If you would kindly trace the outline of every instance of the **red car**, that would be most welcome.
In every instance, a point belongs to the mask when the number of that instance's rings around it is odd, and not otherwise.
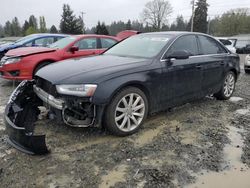
[[[116,43],[123,39],[123,38],[101,35],[77,35],[75,36],[70,36],[62,39],[52,44],[48,47],[30,47],[20,48],[8,51],[5,55],[0,62],[0,77],[5,79],[16,80],[28,80],[32,79],[34,74],[41,68],[51,63],[71,58],[75,58],[84,56],[88,56],[100,54],[108,48],[112,46]],[[127,35],[134,35],[132,33]]]

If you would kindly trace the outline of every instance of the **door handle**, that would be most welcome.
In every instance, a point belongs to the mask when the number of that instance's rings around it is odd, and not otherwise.
[[[197,70],[198,69],[201,69],[203,67],[200,65],[196,65]]]
[[[224,62],[220,62],[220,65],[223,66],[226,64]]]

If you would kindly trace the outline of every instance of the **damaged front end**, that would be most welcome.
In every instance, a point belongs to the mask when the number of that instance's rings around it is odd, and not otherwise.
[[[58,94],[54,85],[44,79],[38,78],[34,81],[24,81],[15,89],[10,98],[5,110],[5,116],[6,128],[8,135],[8,142],[17,149],[28,154],[45,154],[49,152],[45,141],[45,135],[36,135],[34,130],[35,128],[35,123],[38,119],[39,115],[41,114],[40,107],[43,106],[47,109],[47,117],[51,119],[55,119],[68,125],[74,127],[87,127],[96,125],[101,122],[96,120],[101,118],[101,116],[96,119],[96,106],[91,101],[90,97],[85,97],[63,96]],[[102,114],[103,108],[98,108],[99,114]]]
[[[5,120],[6,128],[8,135],[8,141],[12,146],[21,151],[30,154],[44,154],[48,153],[48,151],[45,140],[45,135],[34,135],[34,124],[37,120],[40,113],[39,106],[42,106],[43,102],[37,96],[33,91],[34,81],[23,81],[15,90],[11,95],[5,110]]]

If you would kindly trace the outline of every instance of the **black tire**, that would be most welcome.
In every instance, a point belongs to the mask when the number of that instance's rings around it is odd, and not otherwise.
[[[44,67],[52,63],[53,62],[41,62],[43,63],[39,63],[33,72],[33,79],[35,75],[38,71],[39,70]]]
[[[236,76],[234,72],[230,71],[228,71],[223,80],[223,83],[219,92],[213,95],[219,100],[228,100],[233,94],[235,87],[236,80]],[[225,86],[227,82],[227,77],[228,79],[231,75],[233,79],[233,86],[231,86],[231,90],[232,89],[229,95],[229,92],[228,95],[224,93],[226,92]]]
[[[250,70],[245,70],[247,69],[244,70],[246,74],[250,74]]]
[[[110,103],[107,108],[105,115],[105,126],[110,133],[114,135],[121,136],[125,136],[130,135],[136,132],[141,126],[145,120],[147,116],[148,112],[148,101],[146,96],[143,91],[135,87],[128,87],[123,89],[115,95]],[[129,106],[126,108],[124,104],[124,108],[120,108],[120,109],[127,109],[127,111],[125,112],[121,112],[117,111],[118,108],[121,103],[125,103],[121,100],[124,99],[129,103],[129,100],[127,101],[131,97],[132,99],[133,103],[130,104],[135,104],[135,107],[132,105]],[[116,123],[115,116],[117,117],[119,113],[124,114],[126,114],[122,120],[121,118],[121,122],[123,122],[126,116],[127,119],[124,128],[119,127],[118,125],[119,121],[117,122]],[[141,112],[134,111],[136,107],[139,107],[140,105],[144,106]],[[140,123],[136,124],[135,123],[134,118],[137,117]],[[132,130],[123,130],[121,129],[126,129],[125,126],[129,129],[129,128],[130,123],[131,124],[131,128]],[[143,116],[139,116],[133,114],[138,114],[142,112]],[[136,105],[135,103],[137,99],[139,100]],[[129,111],[128,108],[130,108],[130,113],[129,115]],[[134,102],[133,100],[134,98],[135,100]]]

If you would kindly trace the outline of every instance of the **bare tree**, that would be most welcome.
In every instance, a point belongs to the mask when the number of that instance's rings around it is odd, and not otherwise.
[[[147,3],[146,2],[145,8],[144,8],[142,13],[143,21],[147,24],[151,26],[159,31],[162,27],[162,25],[167,23],[167,17],[171,14],[173,10],[171,4],[167,1],[169,0],[153,0]]]

